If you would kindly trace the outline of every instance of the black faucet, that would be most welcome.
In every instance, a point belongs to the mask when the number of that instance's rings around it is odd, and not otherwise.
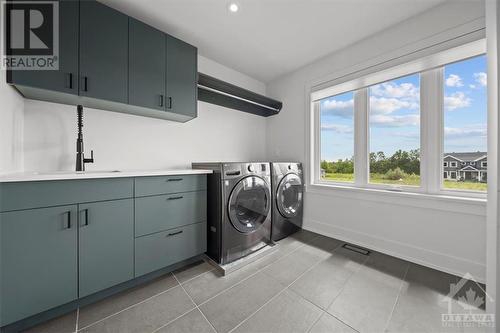
[[[77,106],[78,129],[78,135],[76,145],[77,154],[76,155],[76,171],[85,171],[85,163],[94,163],[93,150],[91,150],[91,158],[85,158],[84,155],[83,132],[82,134],[83,120],[83,108],[82,104]]]

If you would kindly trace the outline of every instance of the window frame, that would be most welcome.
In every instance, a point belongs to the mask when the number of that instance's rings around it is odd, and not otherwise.
[[[448,64],[461,61],[486,54],[486,41],[482,39],[456,47],[401,65],[333,85],[325,87],[325,83],[317,85],[318,89],[311,87],[309,91],[311,119],[309,123],[309,129],[311,137],[309,155],[309,185],[318,185],[324,188],[351,188],[371,190],[384,190],[408,193],[416,193],[478,199],[486,199],[486,193],[477,191],[450,189],[444,188],[444,138],[444,67]],[[421,183],[419,187],[413,186],[381,184],[369,183],[369,88],[376,84],[401,78],[413,74],[420,74],[420,176]],[[326,98],[345,93],[352,91],[354,95],[354,183],[329,181],[321,179],[320,167],[321,149],[319,138],[321,130],[320,117],[320,100]],[[449,172],[447,180],[452,178]]]

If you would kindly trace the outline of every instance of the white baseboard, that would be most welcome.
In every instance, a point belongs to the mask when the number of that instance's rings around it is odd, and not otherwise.
[[[308,219],[304,221],[304,229],[337,239],[392,256],[441,271],[463,277],[466,273],[470,273],[479,282],[485,283],[486,277],[486,265],[421,248],[391,240],[384,239],[352,230]]]

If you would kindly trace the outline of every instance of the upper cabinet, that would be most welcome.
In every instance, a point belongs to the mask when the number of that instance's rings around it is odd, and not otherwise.
[[[167,51],[166,64],[166,73],[167,111],[185,115],[193,118],[197,116],[197,49],[194,47],[180,40],[166,34],[166,47]]]
[[[77,39],[79,29],[78,25],[79,19],[79,4],[78,0],[70,1],[62,1],[58,1],[59,11],[59,70],[16,70],[7,72],[7,82],[13,84],[35,88],[45,89],[51,91],[66,93],[74,95],[78,95],[78,37]]]
[[[129,18],[129,104],[149,108],[161,110],[165,110],[165,64],[166,55],[165,34],[133,18]]]
[[[128,57],[128,16],[95,1],[80,1],[80,95],[115,102],[128,103],[127,89]]]
[[[59,5],[59,50],[60,66],[58,71],[10,70],[7,75],[7,82],[13,85],[27,98],[74,105],[80,104],[89,107],[106,110],[184,122],[197,117],[197,49],[190,45],[94,0],[60,0]]]

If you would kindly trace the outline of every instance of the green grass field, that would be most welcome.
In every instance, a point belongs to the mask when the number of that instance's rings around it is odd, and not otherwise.
[[[384,176],[381,174],[370,174],[370,183],[379,184],[399,185],[414,186],[420,186],[420,176],[416,175],[411,175],[401,180],[394,180],[384,179]],[[444,181],[444,188],[447,189],[462,190],[485,191],[487,190],[487,183],[471,182],[466,182]],[[339,182],[354,182],[354,174],[327,173],[323,179],[324,180],[329,180]]]

